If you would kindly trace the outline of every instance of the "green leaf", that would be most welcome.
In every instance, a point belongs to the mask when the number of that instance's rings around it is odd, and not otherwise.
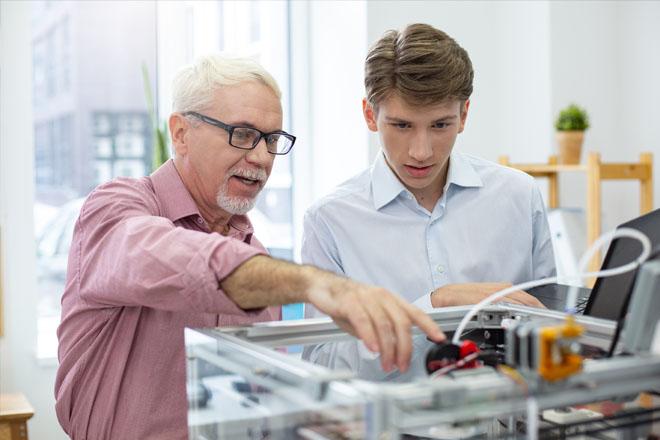
[[[152,156],[152,171],[154,171],[169,159],[168,140],[168,125],[166,120],[159,123],[155,109],[153,97],[151,91],[151,84],[147,66],[143,61],[142,66],[143,81],[146,103],[153,135]]]
[[[589,119],[586,110],[574,104],[572,104],[561,110],[555,122],[555,128],[559,131],[583,131],[589,128]]]

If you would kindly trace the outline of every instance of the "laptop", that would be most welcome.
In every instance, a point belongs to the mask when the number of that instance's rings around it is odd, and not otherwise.
[[[623,274],[597,279],[592,290],[581,288],[578,295],[578,311],[582,311],[584,315],[607,319],[619,322],[624,318],[633,288],[638,269]],[[623,237],[612,241],[604,258],[601,270],[613,268],[629,263],[638,257],[642,249],[641,243],[633,238]],[[656,249],[660,244],[660,208],[644,215],[622,224],[618,228],[626,227],[638,230],[649,237],[652,249]],[[563,311],[568,290],[570,286],[558,284],[544,285],[527,291],[535,296],[548,308]],[[584,304],[584,309],[580,310],[580,303]]]

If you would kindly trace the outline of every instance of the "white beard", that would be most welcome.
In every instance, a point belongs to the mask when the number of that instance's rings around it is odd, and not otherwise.
[[[218,192],[216,200],[219,207],[225,211],[233,215],[243,215],[250,211],[256,205],[256,198],[251,198],[233,197],[226,194],[226,185],[224,185]]]
[[[252,198],[231,196],[227,195],[228,189],[228,181],[230,176],[241,176],[261,180],[263,185],[268,177],[268,176],[264,170],[251,170],[233,169],[228,172],[227,177],[216,195],[216,200],[218,207],[233,215],[243,215],[250,211],[256,204],[256,197]]]

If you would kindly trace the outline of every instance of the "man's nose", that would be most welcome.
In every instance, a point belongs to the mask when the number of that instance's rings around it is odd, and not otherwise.
[[[431,140],[429,135],[424,131],[416,134],[412,140],[409,149],[409,153],[410,157],[419,162],[423,162],[431,158],[433,154],[433,150]]]
[[[273,161],[274,155],[268,152],[265,138],[261,138],[256,147],[249,151],[246,155],[246,160],[251,163],[265,167]]]

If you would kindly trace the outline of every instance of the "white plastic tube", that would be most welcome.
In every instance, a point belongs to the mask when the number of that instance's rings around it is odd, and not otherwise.
[[[581,282],[584,278],[613,276],[633,270],[646,261],[651,252],[651,243],[647,236],[639,231],[631,228],[620,228],[604,234],[596,240],[584,254],[580,260],[579,267],[580,273],[567,277],[574,282]],[[642,244],[642,252],[634,261],[618,267],[595,272],[582,272],[592,257],[599,249],[612,240],[621,237],[627,237],[639,240]],[[460,322],[452,339],[453,344],[459,344],[461,336],[467,325],[476,314],[486,306],[501,298],[519,290],[524,290],[543,285],[557,282],[558,277],[549,277],[542,279],[521,283],[499,291],[495,292],[473,306]],[[574,313],[577,296],[578,287],[571,287],[567,296],[567,309],[568,313]]]
[[[526,428],[528,440],[538,440],[539,418],[539,410],[538,403],[534,397],[527,397],[527,415],[526,413],[527,420],[527,424]]]
[[[647,236],[638,230],[631,228],[620,228],[601,235],[587,251],[582,256],[578,265],[579,271],[583,278],[588,278],[593,276],[604,277],[618,275],[635,269],[643,263],[649,258],[652,248],[651,243]],[[587,267],[589,262],[597,251],[606,244],[610,243],[613,239],[625,237],[636,239],[642,243],[642,251],[636,259],[624,265],[618,267],[597,272],[597,276],[588,273],[583,274]],[[568,291],[566,303],[566,312],[574,314],[577,300],[579,286],[573,285]]]

